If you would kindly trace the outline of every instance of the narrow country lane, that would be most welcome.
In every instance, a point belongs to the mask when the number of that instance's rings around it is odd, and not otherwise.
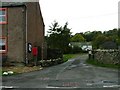
[[[91,65],[86,64],[85,61],[88,57],[87,55],[81,55],[77,57],[66,62],[62,64],[46,68],[45,68],[42,70],[28,73],[20,74],[15,76],[3,77],[3,78],[2,82],[3,86],[7,86],[13,88],[68,88],[66,89],[75,88],[105,88],[109,87],[113,89],[107,89],[110,90],[115,90],[112,88],[117,88],[119,87],[118,82],[118,70],[105,68],[100,67],[96,67]],[[107,90],[106,88],[105,90]]]

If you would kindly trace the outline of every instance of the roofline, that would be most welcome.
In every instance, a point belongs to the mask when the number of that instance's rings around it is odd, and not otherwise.
[[[20,5],[7,5],[3,6],[1,5],[0,7],[18,7],[27,6],[24,4]]]

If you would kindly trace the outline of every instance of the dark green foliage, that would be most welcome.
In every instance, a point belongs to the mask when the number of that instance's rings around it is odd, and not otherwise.
[[[52,59],[63,58],[63,54],[61,50],[59,49],[52,49],[48,48],[47,51],[47,59]]]
[[[71,34],[70,30],[72,30],[68,28],[68,23],[65,23],[65,25],[63,27],[58,25],[58,22],[55,21],[52,25],[51,27],[50,25],[50,28],[48,32],[50,34],[45,38],[47,39],[48,47],[50,48],[57,49],[61,49],[63,53],[64,53],[68,52],[70,40]]]
[[[72,49],[71,53],[73,53],[73,54],[82,52],[82,49],[80,47],[74,46]]]
[[[96,48],[99,49],[97,48],[104,49],[117,49],[117,42],[113,37],[109,37],[104,35],[99,35],[92,41],[93,43],[94,48]]]
[[[119,29],[112,29],[114,30],[105,31],[102,33],[97,33],[96,35],[92,35],[95,37],[92,39],[93,47],[99,49],[97,48],[106,49],[117,49],[118,47],[119,45],[120,47],[120,42],[119,33],[120,33]]]
[[[64,26],[60,26],[58,23],[58,22],[55,21],[50,27],[49,32],[48,30],[49,35],[45,37],[47,41],[47,46],[50,48],[57,49],[61,49],[63,53],[71,53],[71,52],[73,53],[81,51],[78,47],[75,47],[73,48],[69,46],[70,42],[91,42],[93,47],[93,49],[117,49],[118,47],[119,45],[120,47],[120,29],[116,29],[116,28],[112,30],[102,32],[100,31],[91,31],[93,32],[88,31],[84,33],[76,33],[76,34],[72,36],[70,30],[72,30],[68,28],[68,23],[64,23],[66,24]]]
[[[107,42],[113,42],[118,46],[120,46],[120,29],[116,29],[116,28],[112,30],[104,31],[103,33],[100,31],[91,31],[93,32],[88,31],[84,33],[80,34],[86,39],[87,42],[92,42],[93,43],[93,47],[96,48],[103,48],[102,45]]]
[[[118,36],[120,39],[120,27],[118,30]]]
[[[106,36],[102,35],[98,35],[93,41],[93,44],[94,48],[100,48],[100,45],[104,43],[106,40]]]
[[[94,40],[97,36],[102,34],[102,32],[100,31],[94,31],[92,32],[88,31],[86,32],[85,32],[83,36],[86,40],[88,42],[90,42]]]

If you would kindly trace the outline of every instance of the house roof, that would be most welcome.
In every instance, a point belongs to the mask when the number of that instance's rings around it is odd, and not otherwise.
[[[13,7],[26,6],[28,2],[1,2],[0,0],[0,7]],[[41,12],[41,7],[40,10],[40,14],[44,25],[44,23],[43,18]],[[34,0],[34,1],[38,3],[40,1],[38,0]],[[4,1],[5,1],[6,0],[4,0]],[[25,1],[26,0],[24,0],[24,1]],[[32,1],[32,0],[31,0],[31,1]]]
[[[25,5],[25,2],[2,2],[0,5],[1,6],[5,7],[8,6],[21,6]]]
[[[102,48],[109,49],[116,49],[117,47],[117,43],[116,43],[112,41],[108,41],[106,42],[102,44],[101,43]]]

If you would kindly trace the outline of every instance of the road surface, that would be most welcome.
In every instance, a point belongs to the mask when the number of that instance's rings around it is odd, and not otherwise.
[[[75,58],[71,59],[68,61],[62,64],[46,68],[43,69],[43,70],[26,73],[13,76],[11,76],[3,77],[2,84],[3,82],[3,87],[12,88],[57,88],[57,89],[61,88],[68,89],[83,88],[83,89],[87,88],[104,88],[101,90],[116,90],[118,89],[115,89],[119,87],[118,83],[118,70],[105,68],[101,67],[98,67],[86,64],[85,62],[88,57],[86,56],[88,55],[81,55]],[[82,89],[78,89],[78,90],[82,90]],[[90,89],[86,89],[88,90]],[[100,89],[96,89],[98,90]],[[107,89],[108,88],[110,89]]]

